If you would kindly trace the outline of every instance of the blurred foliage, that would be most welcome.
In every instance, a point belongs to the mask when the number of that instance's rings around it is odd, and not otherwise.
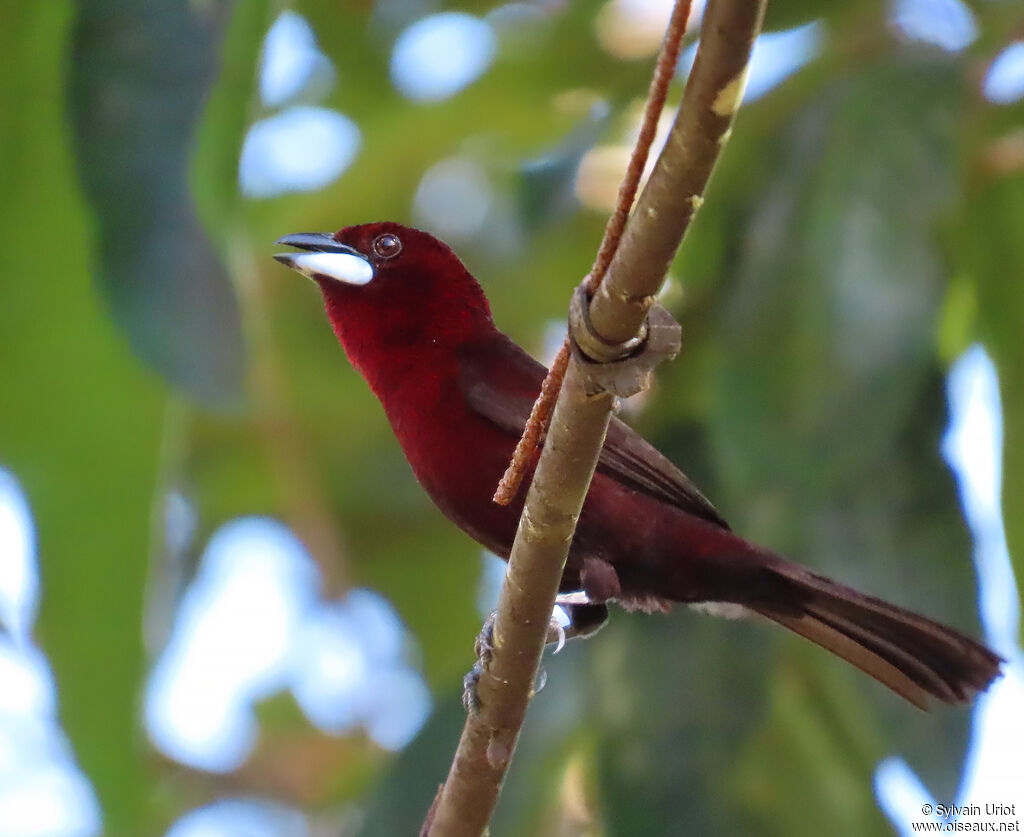
[[[114,316],[137,353],[190,393],[211,404],[231,403],[241,397],[242,341],[238,309],[225,272],[198,221],[187,186],[186,173],[197,119],[216,70],[222,20],[229,8],[227,4],[210,4],[201,14],[181,4],[119,0],[92,0],[77,5],[67,82],[67,101],[75,139],[74,152],[84,193],[92,208],[97,230],[97,257],[102,267],[95,275]]]
[[[141,628],[153,507],[156,501],[166,387],[132,355],[95,294],[91,281],[93,219],[78,190],[68,135],[62,70],[73,24],[70,3],[6,4],[0,12],[0,40],[11,69],[1,75],[0,107],[8,123],[0,138],[3,179],[2,225],[12,239],[4,249],[0,298],[0,355],[3,367],[0,401],[0,460],[23,483],[36,521],[42,591],[39,637],[54,669],[59,690],[62,721],[75,746],[78,758],[103,800],[111,833],[129,834],[143,818],[152,777],[144,767],[145,750],[136,716],[145,662]]]
[[[410,104],[389,84],[388,58],[395,35],[422,12],[421,4],[296,1],[339,73],[327,102],[357,122],[364,141],[355,165],[323,191],[247,201],[237,191],[237,159],[246,128],[265,114],[255,91],[260,45],[280,3],[57,1],[0,6],[3,228],[7,231],[0,299],[0,460],[25,486],[37,524],[43,595],[38,635],[57,675],[61,719],[103,805],[108,835],[157,834],[175,815],[230,788],[290,799],[321,818],[342,809],[363,835],[414,833],[451,757],[459,726],[458,693],[479,619],[473,609],[480,550],[441,519],[414,482],[380,409],[335,342],[314,292],[268,258],[280,234],[386,218],[411,222],[413,195],[425,171],[440,159],[463,154],[486,169],[496,196],[480,235],[456,244],[489,293],[499,325],[535,352],[591,260],[606,219],[566,198],[577,159],[595,142],[625,142],[631,105],[645,93],[652,62],[611,59],[593,37],[597,4],[573,3],[503,27],[496,64],[465,92],[433,105]],[[686,330],[686,353],[663,371],[637,425],[699,481],[738,530],[825,571],[976,632],[970,546],[938,444],[946,421],[941,374],[969,343],[982,339],[999,367],[1005,412],[1005,504],[1011,552],[1024,572],[1024,385],[1021,357],[1024,173],[1021,107],[992,107],[979,94],[984,67],[1022,23],[1014,4],[972,3],[980,38],[962,54],[901,42],[885,25],[883,3],[780,0],[770,3],[769,28],[825,20],[824,55],[742,112],[706,203],[673,270],[684,293],[672,303]],[[550,683],[534,702],[493,835],[872,834],[887,829],[872,800],[871,773],[880,756],[903,752],[941,799],[954,792],[965,743],[966,712],[916,713],[863,677],[779,632],[678,614],[658,618],[616,613],[604,633],[546,663]],[[168,490],[183,491],[200,515],[189,567],[214,529],[237,514],[271,514],[289,523],[313,552],[332,592],[368,584],[390,597],[422,646],[425,673],[441,707],[401,756],[313,733],[297,712],[267,705],[260,749],[231,780],[182,774],[153,757],[137,713],[143,675],[159,644],[143,649],[142,622],[149,561],[163,587],[179,590],[189,579],[163,560],[161,509]],[[282,777],[281,763],[318,766]],[[479,15],[490,5],[453,3]]]

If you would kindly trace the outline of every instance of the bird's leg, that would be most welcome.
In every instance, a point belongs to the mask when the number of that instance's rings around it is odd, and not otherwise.
[[[471,669],[465,676],[463,682],[463,704],[467,712],[474,715],[478,714],[480,703],[477,689],[481,677],[486,667],[490,662],[493,649],[493,637],[497,611],[492,611],[485,620],[474,644],[474,649],[477,658]]]
[[[560,594],[556,599],[556,605],[562,608],[569,620],[569,625],[564,629],[559,623],[554,640],[560,642],[558,649],[569,639],[590,637],[606,624],[609,616],[607,604],[590,601],[584,593],[577,592],[568,594]],[[553,618],[549,633],[549,644],[553,641],[551,637],[552,626],[557,622]]]
[[[568,627],[564,628],[553,617],[549,628],[548,643],[557,643],[555,653],[561,650],[566,640],[575,637],[589,637],[598,631],[608,620],[607,602],[618,597],[621,592],[621,585],[614,567],[606,561],[592,555],[584,559],[581,574],[582,589],[568,593],[559,593],[554,603],[564,611],[569,621]]]
[[[553,613],[549,623],[546,644],[555,646],[552,653],[556,654],[560,652],[568,639],[589,637],[595,633],[608,621],[608,610],[605,604],[590,601],[585,591],[577,591],[556,596],[555,607],[562,609],[568,620],[568,626],[564,627],[561,621]],[[540,692],[547,683],[547,671],[543,668],[539,668],[534,694]]]
[[[605,604],[592,602],[583,590],[560,594],[556,597],[555,605],[564,611],[569,621],[565,628],[553,612],[549,623],[546,644],[555,646],[554,653],[558,653],[569,639],[589,637],[595,633],[608,621],[608,609]],[[490,662],[493,649],[494,627],[497,613],[493,610],[485,620],[474,644],[477,659],[470,671],[465,675],[463,683],[463,703],[467,711],[475,714],[479,711],[480,703],[477,689],[480,678]],[[540,692],[546,682],[546,674],[542,668],[538,674],[538,684],[534,692]]]
[[[567,640],[578,637],[585,638],[595,634],[608,620],[608,610],[605,603],[593,601],[584,590],[560,594],[555,599],[556,606],[562,609],[568,620],[568,626],[564,627],[553,615],[549,628],[547,644],[556,644],[555,653],[561,650]]]
[[[581,580],[583,589],[556,595],[555,606],[563,610],[569,621],[565,628],[553,612],[549,622],[546,643],[556,645],[554,653],[558,653],[569,638],[593,636],[608,620],[607,602],[619,596],[621,592],[620,580],[613,566],[601,558],[589,555],[583,562]],[[493,649],[494,627],[497,613],[493,610],[485,621],[475,643],[476,661],[463,681],[463,702],[467,711],[476,714],[479,709],[478,683],[483,672],[490,662]],[[538,674],[539,684],[535,691],[540,691],[547,679],[542,668]]]

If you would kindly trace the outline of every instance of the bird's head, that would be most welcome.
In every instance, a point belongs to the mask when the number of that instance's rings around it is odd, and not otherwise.
[[[493,328],[488,302],[477,282],[449,247],[426,232],[390,222],[380,222],[346,227],[335,233],[300,233],[282,237],[277,243],[294,247],[301,252],[274,255],[277,260],[315,281],[322,291],[328,316],[351,361],[373,383],[385,364],[406,363],[415,355],[429,354],[430,347],[443,347],[468,341]]]

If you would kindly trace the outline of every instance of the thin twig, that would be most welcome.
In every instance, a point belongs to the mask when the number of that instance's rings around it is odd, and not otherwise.
[[[641,181],[670,85],[678,65],[682,42],[690,12],[692,0],[678,0],[673,8],[649,90],[639,134],[618,192],[616,207],[609,219],[593,265],[585,280],[589,292],[593,293],[600,284],[619,244]],[[547,424],[563,380],[569,357],[569,344],[566,338],[545,379],[509,465],[497,487],[492,499],[498,505],[508,505],[517,494],[529,462],[532,458]]]
[[[587,394],[581,385],[579,364],[571,359],[520,520],[495,618],[490,662],[484,668],[478,684],[479,712],[468,716],[452,765],[429,827],[430,837],[480,837],[489,821],[516,744],[537,671],[552,608],[574,532],[605,435],[614,400],[608,393]],[[710,0],[702,29],[702,40],[680,114],[637,207],[648,207],[633,214],[599,291],[610,284],[631,299],[649,293],[647,284],[633,285],[634,267],[645,284],[647,261],[630,262],[647,246],[674,254],[691,215],[663,225],[657,211],[666,191],[678,185],[679,170],[695,166],[694,180],[705,184],[715,157],[696,152],[706,147],[699,142],[693,153],[680,139],[708,129],[718,145],[733,116],[742,88],[742,73],[763,17],[765,0]],[[723,78],[715,62],[741,70]],[[655,236],[668,236],[671,241],[654,241]],[[701,51],[715,57],[701,61]],[[727,111],[726,129],[719,123]],[[665,211],[676,208],[673,200]]]
[[[566,338],[542,384],[540,393],[533,405],[522,435],[515,448],[512,459],[493,495],[492,501],[500,505],[508,505],[517,494],[526,470],[527,465],[535,452],[541,437],[547,426],[550,415],[562,383],[569,360],[569,344]]]

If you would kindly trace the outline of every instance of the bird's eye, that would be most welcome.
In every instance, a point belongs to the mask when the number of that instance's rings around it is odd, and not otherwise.
[[[386,233],[377,237],[373,242],[373,248],[376,254],[382,258],[389,259],[397,255],[402,250],[402,244],[399,238],[395,234]]]

